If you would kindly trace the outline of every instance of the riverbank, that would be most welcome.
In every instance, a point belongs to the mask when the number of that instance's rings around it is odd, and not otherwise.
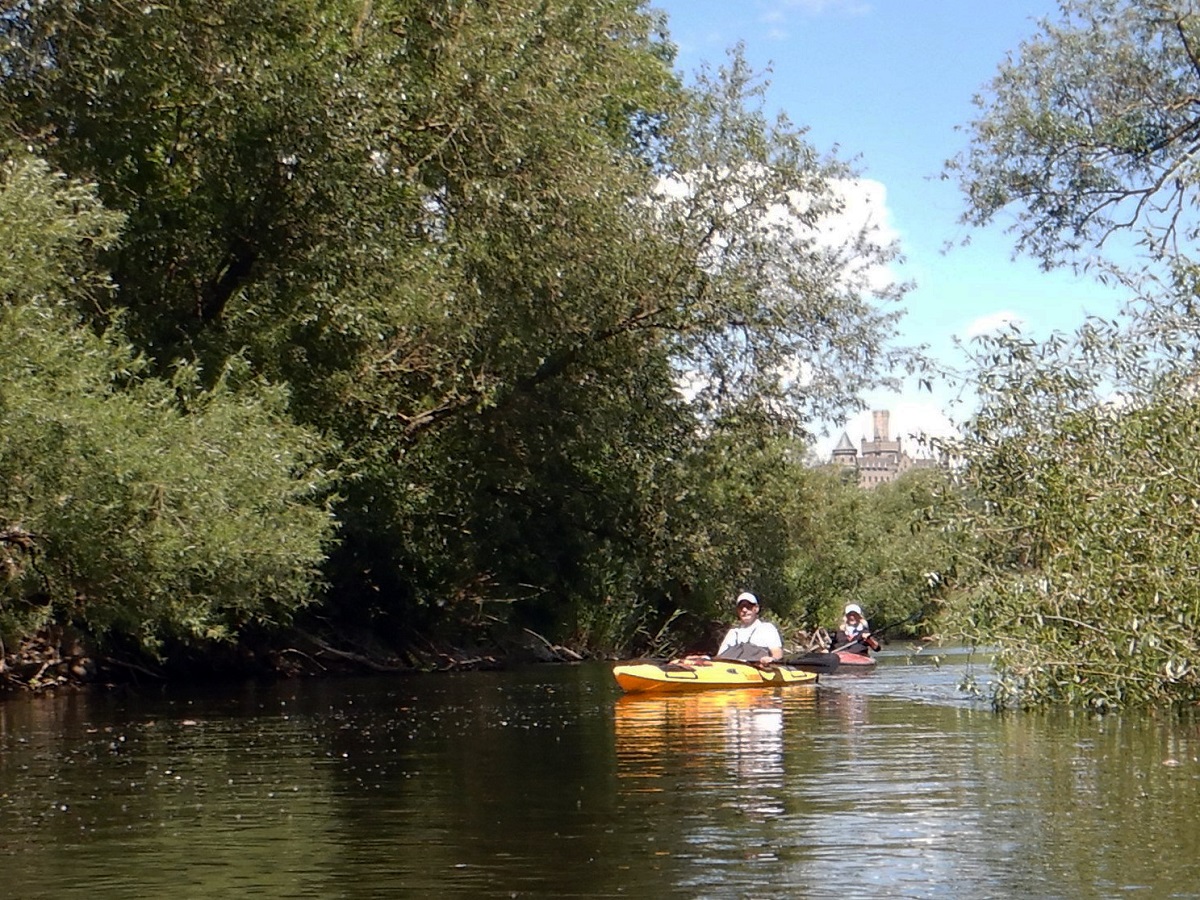
[[[268,638],[234,644],[212,644],[199,651],[171,654],[165,661],[93,646],[85,636],[61,629],[43,631],[13,648],[0,648],[0,699],[12,695],[138,683],[159,683],[336,676],[497,669],[528,662],[577,662],[587,657],[574,649],[554,643],[528,629],[469,645],[430,641],[400,649],[387,647],[370,634],[317,634],[296,630]]]
[[[499,623],[471,639],[447,640],[410,635],[401,647],[394,646],[364,628],[297,628],[244,635],[240,642],[165,647],[159,660],[133,649],[103,646],[81,633],[62,627],[47,628],[13,648],[0,644],[0,697],[132,684],[217,683],[258,680],[501,669],[532,663],[564,663],[596,658],[618,658],[554,642],[529,628]],[[680,643],[679,653],[712,653],[724,631],[724,622],[708,622],[700,638]],[[797,651],[828,647],[829,637],[823,628],[811,633],[801,631],[790,634],[788,646]]]

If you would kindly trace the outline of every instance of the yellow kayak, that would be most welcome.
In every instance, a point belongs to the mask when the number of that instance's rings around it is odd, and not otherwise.
[[[764,667],[748,662],[715,659],[672,662],[638,660],[619,663],[613,668],[614,676],[619,686],[628,693],[682,693],[702,690],[763,687],[814,683],[819,679],[816,673],[784,665]]]

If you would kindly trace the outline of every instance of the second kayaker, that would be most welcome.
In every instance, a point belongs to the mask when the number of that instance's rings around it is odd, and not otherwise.
[[[757,597],[749,592],[742,592],[736,597],[735,604],[737,623],[728,632],[722,642],[716,656],[720,658],[742,660],[768,665],[782,658],[782,640],[774,624],[759,619],[760,607]]]
[[[845,606],[843,619],[832,639],[831,650],[840,650],[867,655],[869,650],[880,650],[880,645],[871,635],[869,625],[859,604],[851,603]]]

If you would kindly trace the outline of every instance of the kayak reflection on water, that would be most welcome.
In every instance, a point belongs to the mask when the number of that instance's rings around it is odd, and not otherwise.
[[[785,811],[782,798],[784,778],[783,742],[784,728],[781,700],[777,695],[769,694],[749,698],[750,702],[726,704],[724,708],[724,725],[728,768],[739,780],[742,790],[739,796],[726,804],[746,812],[765,816],[780,815]]]
[[[616,700],[614,728],[619,777],[629,780],[628,786],[639,792],[669,791],[677,778],[704,778],[718,756],[739,784],[736,793],[717,798],[718,806],[760,816],[778,815],[783,811],[784,763],[784,697],[779,691],[748,690],[669,695],[625,695]],[[786,703],[789,710],[817,705],[815,692],[802,691],[803,697],[788,691]]]

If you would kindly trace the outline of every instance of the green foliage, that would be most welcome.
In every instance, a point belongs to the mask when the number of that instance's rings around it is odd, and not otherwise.
[[[982,367],[983,407],[962,447],[966,500],[958,512],[958,528],[974,542],[976,581],[959,618],[968,639],[997,647],[996,663],[1004,676],[995,702],[1025,704],[1065,702],[1103,710],[1121,706],[1194,702],[1200,695],[1200,678],[1194,668],[1200,631],[1197,583],[1200,536],[1195,513],[1200,495],[1200,462],[1195,431],[1198,408],[1194,381],[1197,322],[1186,299],[1173,316],[1161,305],[1151,319],[1134,320],[1123,333],[1109,323],[1090,323],[1074,337],[1035,345],[1011,334],[988,342]]]
[[[988,223],[1003,209],[1016,214],[1019,246],[1050,266],[1086,251],[1099,251],[1114,234],[1128,229],[1149,252],[1141,261],[1106,264],[1116,276],[1142,290],[1125,323],[1089,322],[1074,335],[1038,343],[1013,332],[983,344],[976,355],[981,408],[960,450],[965,463],[958,526],[964,542],[977,541],[974,558],[962,560],[976,588],[958,613],[967,637],[998,648],[997,663],[1005,675],[996,702],[1019,704],[1064,702],[1100,708],[1196,701],[1195,507],[1200,496],[1196,474],[1196,268],[1192,261],[1198,174],[1193,154],[1199,20],[1191,3],[1122,0],[1067,0],[1057,21],[1049,22],[1003,67],[980,103],[984,115],[972,125],[974,144],[954,165],[971,204],[968,221]]]
[[[675,600],[684,611],[706,620],[728,621],[731,596],[741,589],[753,590],[785,633],[836,624],[847,601],[860,602],[878,626],[909,618],[915,628],[922,616],[936,614],[955,564],[955,553],[939,523],[946,475],[943,470],[917,470],[871,492],[844,481],[835,470],[812,467],[803,462],[802,444],[779,438],[764,440],[754,423],[730,419],[713,431],[686,467],[690,490],[671,510],[671,520],[696,523],[690,544],[676,547],[675,564],[687,561],[692,592]]]
[[[866,491],[843,481],[835,470],[825,469],[814,474],[808,502],[809,534],[795,544],[789,572],[793,591],[805,599],[804,620],[810,627],[836,625],[847,602],[860,603],[874,627],[900,621],[914,629],[924,617],[934,617],[955,566],[956,552],[940,525],[947,475],[944,469],[915,469],[890,482]]]
[[[92,253],[110,239],[119,218],[103,210],[89,189],[53,174],[39,161],[19,154],[0,165],[0,235],[11,252],[0,259],[0,359],[0,525],[5,538],[0,626],[10,637],[50,621],[81,626],[94,634],[136,639],[151,651],[163,637],[185,640],[228,639],[246,622],[283,620],[312,599],[316,573],[332,523],[320,500],[327,481],[315,464],[323,449],[315,437],[283,419],[286,395],[230,369],[211,391],[199,388],[195,370],[182,366],[171,383],[139,376],[142,366],[114,326],[101,335],[82,325],[65,297],[102,280],[88,264]]]
[[[805,513],[787,478],[809,422],[853,406],[858,393],[915,357],[891,345],[904,286],[879,279],[898,251],[869,230],[841,238],[841,182],[855,173],[819,155],[792,124],[762,114],[762,90],[739,56],[685,87],[670,69],[671,48],[641,0],[413,3],[402,0],[212,0],[141,6],[42,0],[0,19],[0,118],[14,134],[125,217],[121,243],[98,247],[99,271],[112,272],[112,295],[90,290],[69,298],[99,333],[118,321],[145,369],[131,369],[125,396],[158,409],[165,386],[219,406],[242,398],[247,431],[279,427],[283,464],[298,473],[313,461],[308,431],[287,431],[277,416],[316,431],[340,452],[337,516],[343,526],[329,564],[325,612],[405,633],[455,631],[503,617],[589,642],[588,631],[653,635],[678,609],[699,614],[737,578],[757,577],[787,604],[788,543]],[[154,428],[187,448],[193,419],[218,433],[232,426],[195,398],[178,421],[160,409]],[[272,441],[252,441],[230,475],[243,479]],[[135,480],[159,476],[123,462]]]
[[[708,613],[726,620],[734,594],[746,589],[755,592],[774,618],[790,616],[796,599],[785,577],[790,551],[805,535],[807,469],[802,464],[801,446],[792,440],[765,436],[752,419],[729,418],[719,423],[688,463],[688,483],[692,492],[680,504],[680,510],[695,526],[693,580],[699,587],[695,601]]]
[[[991,221],[1002,209],[1015,215],[1020,247],[1049,265],[1102,243],[1116,231],[1136,229],[1156,256],[1175,254],[1195,237],[1195,222],[1188,212],[1200,175],[1192,150],[1199,121],[1193,99],[1200,91],[1200,73],[1195,64],[1195,49],[1200,38],[1200,19],[1192,3],[1164,0],[1064,0],[1059,18],[1043,21],[1039,32],[1005,63],[978,102],[982,114],[971,126],[973,146],[952,163],[971,205],[965,219],[978,224]]]

